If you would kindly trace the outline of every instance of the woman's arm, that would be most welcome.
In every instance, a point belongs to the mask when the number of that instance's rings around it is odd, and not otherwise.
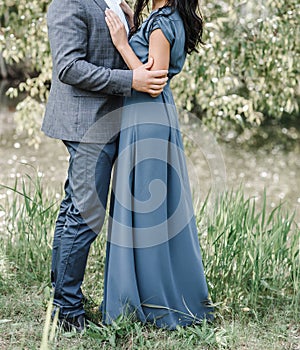
[[[143,64],[136,55],[130,46],[128,42],[127,35],[124,26],[122,22],[116,14],[112,10],[106,9],[106,20],[111,36],[113,42],[115,46],[120,53],[128,67],[131,69],[135,69]],[[161,29],[156,29],[150,34],[149,43],[149,57],[153,57],[154,63],[150,70],[155,70],[168,69],[169,65],[170,55],[170,44],[164,35]]]
[[[170,57],[170,44],[168,40],[166,38],[161,29],[156,29],[150,34],[149,43],[149,57],[153,57],[154,59],[154,63],[151,68],[151,70],[165,69],[167,70],[169,69]]]
[[[168,41],[165,37],[163,33],[160,29],[156,29],[150,34],[149,43],[149,57],[152,57],[154,59],[154,63],[151,68],[151,70],[168,70],[169,66],[170,54],[170,45]],[[129,42],[124,42],[126,43],[121,43],[116,47],[119,52],[123,58],[125,62],[130,69],[135,69],[143,64],[136,55],[128,43]]]
[[[134,23],[133,16],[134,18],[134,13],[131,8],[127,3],[126,1],[122,0],[120,4],[120,6],[124,13],[129,25],[130,29],[133,29],[134,27]]]

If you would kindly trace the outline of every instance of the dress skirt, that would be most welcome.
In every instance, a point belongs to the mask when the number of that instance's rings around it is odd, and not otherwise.
[[[171,96],[167,89],[162,95],[155,99],[143,93],[137,93],[126,101],[123,112],[118,155],[114,170],[108,231],[104,285],[104,297],[102,305],[103,322],[108,324],[123,314],[134,314],[139,321],[153,323],[157,326],[172,329],[206,319],[213,320],[213,310],[208,294],[208,290],[204,272],[185,158],[176,109]]]

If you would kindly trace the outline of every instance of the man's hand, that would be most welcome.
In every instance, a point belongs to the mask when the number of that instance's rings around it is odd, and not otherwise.
[[[149,93],[153,97],[159,96],[163,89],[166,85],[168,80],[167,76],[168,72],[167,70],[163,70],[151,71],[150,70],[154,62],[153,58],[149,58],[149,61],[145,64],[133,70],[133,75],[132,88],[137,91]]]

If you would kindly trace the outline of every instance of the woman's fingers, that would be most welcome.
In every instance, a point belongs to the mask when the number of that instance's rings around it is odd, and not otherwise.
[[[118,41],[122,36],[125,29],[123,22],[121,21],[116,13],[109,9],[106,9],[105,12],[105,16],[106,14],[105,20],[110,31],[114,44],[116,45]]]
[[[109,12],[111,11],[106,10],[105,12],[106,16],[105,19],[109,27],[111,27],[113,30],[116,26],[116,24],[114,19],[111,13]]]
[[[118,15],[113,11],[109,9],[107,9],[105,10],[106,18],[110,21],[108,22],[112,24],[110,25],[116,26],[116,27],[120,25],[123,25],[122,21],[120,20]]]
[[[105,9],[105,20],[107,24],[111,37],[113,43],[117,49],[126,42],[128,42],[128,39],[124,24],[116,13],[109,9]]]

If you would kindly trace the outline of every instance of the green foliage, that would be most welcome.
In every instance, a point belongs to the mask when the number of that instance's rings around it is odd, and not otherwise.
[[[24,101],[19,104],[15,117],[19,129],[27,131],[30,138],[30,143],[37,146],[40,142],[39,131],[45,103],[48,97],[51,78],[51,72],[52,66],[50,52],[47,35],[46,16],[46,9],[51,0],[0,0],[0,52],[8,64],[22,65],[24,73],[27,77],[25,81],[19,84],[19,89],[10,88],[8,92],[12,97],[17,95],[19,91],[28,93],[28,96]]]
[[[0,51],[8,64],[18,64],[21,62],[25,65],[24,69],[29,68],[32,72],[36,71],[39,74],[37,78],[28,78],[25,82],[21,83],[19,87],[21,91],[27,91],[32,98],[37,97],[44,102],[48,93],[49,82],[51,78],[51,59],[47,36],[46,15],[46,9],[51,0],[35,0],[29,2],[25,0],[0,0],[0,22],[1,26],[0,33]]]
[[[274,0],[261,1],[257,0],[241,2],[230,0],[219,2],[211,0],[203,6],[206,20],[205,41],[207,45],[188,59],[183,73],[177,80],[175,86],[177,101],[184,107],[191,111],[195,112],[202,117],[204,122],[219,132],[226,130],[229,125],[228,119],[242,128],[260,124],[265,118],[280,119],[284,114],[293,115],[299,113],[299,83],[300,61],[299,31],[300,5],[297,0]]]
[[[208,125],[220,134],[235,125],[239,129],[261,124],[263,120],[270,119],[279,120],[283,115],[294,116],[299,114],[299,82],[300,62],[299,31],[300,5],[297,0],[265,0],[253,0],[249,2],[207,0],[202,6],[206,22],[205,37],[206,46],[190,56],[181,75],[175,78],[173,84],[176,102],[179,106],[195,113]],[[50,0],[0,0],[0,50],[7,62],[18,64],[22,61],[29,70],[36,72],[36,77],[27,79],[19,85],[19,90],[28,92],[28,98],[18,107],[17,120],[29,133],[33,142],[39,142],[37,133],[47,97],[51,79],[51,61],[47,37],[45,13]],[[12,89],[8,92],[12,95],[18,94],[17,90]]]
[[[0,206],[0,210],[5,213],[5,223],[6,231],[4,237],[2,232],[0,238],[0,243],[5,242],[4,256],[8,257],[19,280],[27,282],[34,281],[44,282],[48,280],[49,273],[49,262],[51,251],[52,231],[57,215],[57,206],[55,201],[49,200],[42,189],[39,178],[33,181],[29,176],[20,183],[16,182],[14,187],[8,187],[4,185],[0,185],[1,193],[5,190],[12,194],[5,204]]]
[[[256,313],[260,310],[265,310],[268,305],[277,303],[282,305],[286,302],[293,304],[297,310],[300,294],[300,273],[299,258],[300,230],[296,227],[293,214],[289,215],[285,213],[282,204],[274,208],[271,212],[267,213],[266,193],[264,193],[262,210],[257,210],[254,198],[244,198],[243,190],[235,192],[226,192],[219,197],[212,213],[208,218],[205,214],[207,210],[204,205],[198,216],[199,220],[199,226],[204,228],[200,231],[200,241],[204,243],[202,250],[209,282],[211,287],[213,300],[222,302],[224,310],[243,310]]]

